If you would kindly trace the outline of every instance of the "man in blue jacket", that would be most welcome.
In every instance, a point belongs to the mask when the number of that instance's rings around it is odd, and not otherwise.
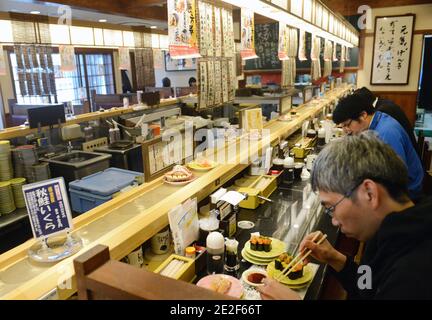
[[[422,184],[424,175],[424,171],[419,157],[411,142],[409,137],[399,122],[387,114],[376,110],[373,105],[369,103],[358,94],[354,94],[341,100],[337,106],[333,113],[333,121],[348,134],[358,134],[367,130],[372,130],[376,132],[381,140],[390,145],[403,161],[408,169],[409,183],[408,185],[409,195],[413,201],[418,201],[422,194]]]

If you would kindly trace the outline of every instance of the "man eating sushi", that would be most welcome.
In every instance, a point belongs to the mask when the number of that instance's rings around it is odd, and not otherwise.
[[[331,217],[333,225],[338,227],[347,236],[366,243],[365,250],[359,265],[354,262],[352,257],[347,256],[338,251],[326,240],[320,244],[312,240],[319,239],[322,234],[320,230],[305,237],[300,246],[300,251],[311,250],[311,257],[330,266],[329,270],[333,273],[347,292],[348,299],[382,300],[387,299],[432,299],[432,229],[432,199],[426,198],[415,205],[408,196],[408,173],[405,165],[392,148],[377,138],[373,132],[368,131],[356,136],[349,136],[333,141],[320,153],[314,164],[311,179],[314,191],[318,191],[321,202],[327,214]],[[263,281],[265,285],[258,288],[263,299],[299,299],[298,294],[275,280],[267,278]]]

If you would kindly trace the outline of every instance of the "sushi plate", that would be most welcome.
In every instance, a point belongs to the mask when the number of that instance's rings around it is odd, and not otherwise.
[[[170,185],[179,186],[183,186],[188,184],[193,181],[197,179],[198,178],[194,176],[189,180],[178,182],[174,182],[166,180],[164,176],[163,181],[163,182]]]
[[[270,238],[272,241],[272,250],[268,252],[251,250],[250,243],[250,241],[247,241],[244,248],[249,255],[257,258],[272,259],[273,259],[277,257],[286,251],[286,247],[285,243],[279,240],[274,238]]]
[[[243,249],[241,253],[243,258],[247,261],[253,264],[262,266],[266,266],[274,260],[272,259],[267,259],[257,258],[252,256],[248,254],[248,252]]]
[[[211,161],[209,161],[210,166],[203,166],[195,162],[191,162],[187,164],[188,167],[193,170],[197,171],[206,172],[204,171],[209,171],[216,167],[217,165],[215,162]]]
[[[313,269],[311,265],[306,265],[303,270],[303,277],[302,277],[298,279],[292,280],[287,277],[283,277],[280,281],[282,283],[294,288],[300,288],[306,286],[313,278],[314,274]],[[270,278],[274,278],[278,277],[281,273],[281,271],[275,269],[275,265],[273,261],[272,263],[268,264],[267,268],[267,272]]]
[[[231,282],[231,286],[226,295],[228,295],[232,297],[240,299],[242,297],[243,293],[244,290],[240,280],[237,279],[231,276],[222,274],[213,274],[205,277],[198,281],[196,285],[211,290],[211,287],[212,281],[219,277],[223,277]]]

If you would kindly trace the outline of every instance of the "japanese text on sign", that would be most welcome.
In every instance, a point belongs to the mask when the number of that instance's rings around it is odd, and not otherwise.
[[[23,187],[23,190],[34,237],[37,238],[45,237],[70,230],[72,226],[72,220],[66,190],[64,184],[63,178],[44,181],[40,183],[30,184]]]

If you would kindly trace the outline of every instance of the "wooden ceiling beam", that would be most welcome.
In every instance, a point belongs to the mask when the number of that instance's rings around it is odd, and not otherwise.
[[[83,9],[95,11],[101,13],[114,14],[148,20],[167,21],[167,14],[166,1],[160,0],[108,0],[47,0],[43,2],[48,2],[67,5],[77,9]]]

